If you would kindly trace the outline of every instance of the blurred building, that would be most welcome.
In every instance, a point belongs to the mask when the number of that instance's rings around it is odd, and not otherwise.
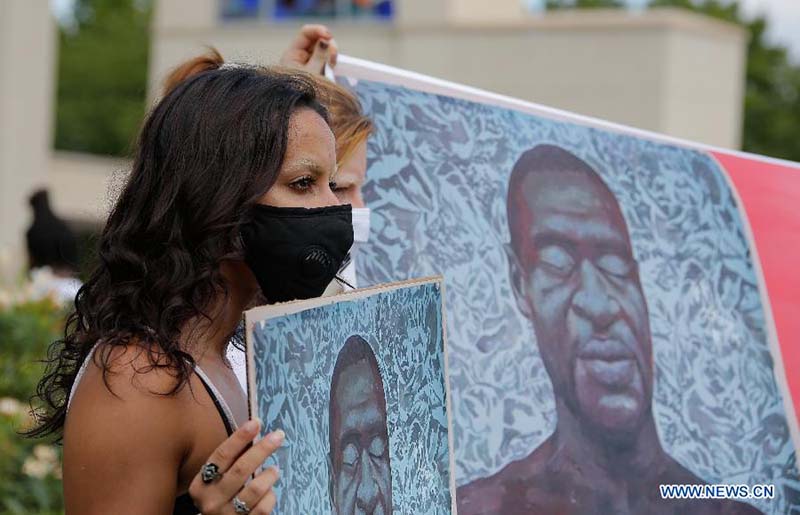
[[[526,0],[394,0],[393,5],[386,1],[364,0],[163,0],[156,2],[150,69],[150,91],[153,96],[168,70],[182,60],[203,51],[203,45],[214,45],[229,59],[268,63],[275,61],[295,33],[300,20],[321,19],[331,27],[342,51],[348,54],[531,101],[666,134],[730,148],[739,148],[742,123],[744,74],[746,59],[746,33],[738,27],[682,10],[666,9],[633,12],[593,9],[556,11],[538,15],[525,10]],[[395,9],[353,12],[353,5],[389,5]],[[292,14],[313,15],[317,18],[296,17]]]
[[[163,79],[173,66],[213,45],[228,59],[259,63],[275,62],[302,22],[323,22],[331,27],[342,51],[349,54],[535,102],[675,136],[729,148],[740,147],[747,34],[736,26],[680,10],[661,9],[639,12],[600,9],[533,13],[526,9],[527,0],[155,0],[151,45],[149,96],[156,99]],[[45,0],[1,0],[0,5],[0,52],[4,65],[0,79],[0,269],[17,271],[22,268],[21,253],[24,230],[30,220],[25,199],[36,186],[49,185],[55,210],[78,225],[100,222],[112,199],[109,190],[126,163],[116,159],[51,151],[57,34]]]

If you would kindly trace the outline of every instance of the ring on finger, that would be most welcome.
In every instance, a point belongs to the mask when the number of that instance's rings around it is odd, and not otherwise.
[[[219,466],[214,463],[210,462],[203,465],[201,469],[201,478],[204,484],[209,484],[221,478],[222,474],[219,469]]]
[[[245,502],[239,499],[238,496],[235,496],[232,501],[233,506],[236,514],[245,515],[249,514],[251,510],[250,509]]]

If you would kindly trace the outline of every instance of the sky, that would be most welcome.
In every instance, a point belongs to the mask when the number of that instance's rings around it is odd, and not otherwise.
[[[783,44],[789,48],[794,61],[800,63],[800,0],[739,0],[746,15],[751,16],[765,13],[769,21],[769,36],[772,42]]]
[[[800,0],[739,0],[746,16],[751,17],[763,14],[767,16],[769,23],[769,31],[768,36],[771,42],[781,44],[789,48],[792,57],[795,62],[800,63]],[[64,13],[68,13],[73,0],[50,0],[53,10],[58,17],[63,17]],[[642,5],[647,0],[625,0],[632,6]],[[520,0],[521,2],[532,3],[538,0]],[[394,0],[399,3],[404,0]]]

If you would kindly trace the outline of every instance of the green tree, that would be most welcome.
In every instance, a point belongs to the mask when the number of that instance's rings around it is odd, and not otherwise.
[[[151,0],[75,0],[73,22],[60,27],[59,42],[60,46],[57,92],[55,148],[60,149],[114,155],[126,154],[130,148],[145,110],[149,44],[149,27]]]
[[[748,51],[747,80],[746,91],[743,148],[748,151],[796,161],[800,161],[800,147],[797,136],[800,131],[800,67],[790,61],[785,48],[767,44],[765,40],[766,20],[760,19],[749,23],[751,38]]]
[[[800,131],[800,66],[791,62],[785,47],[769,43],[765,37],[768,25],[763,17],[747,21],[742,15],[738,1],[706,0],[651,0],[649,7],[675,7],[684,8],[742,26],[749,32],[747,55],[746,81],[743,132],[743,149],[747,151],[800,162],[800,146],[797,142],[797,135]],[[601,4],[606,7],[621,7],[620,2],[613,0],[580,0],[573,2],[562,0],[549,0],[554,8],[564,7],[575,2],[577,7]]]

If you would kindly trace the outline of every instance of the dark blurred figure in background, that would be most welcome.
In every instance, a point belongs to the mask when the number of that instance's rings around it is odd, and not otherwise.
[[[34,192],[29,199],[33,212],[33,221],[26,234],[26,240],[29,263],[29,271],[35,289],[42,290],[42,294],[51,293],[61,302],[73,301],[81,284],[77,277],[78,253],[77,239],[66,223],[53,212],[50,206],[48,193],[44,188]]]

